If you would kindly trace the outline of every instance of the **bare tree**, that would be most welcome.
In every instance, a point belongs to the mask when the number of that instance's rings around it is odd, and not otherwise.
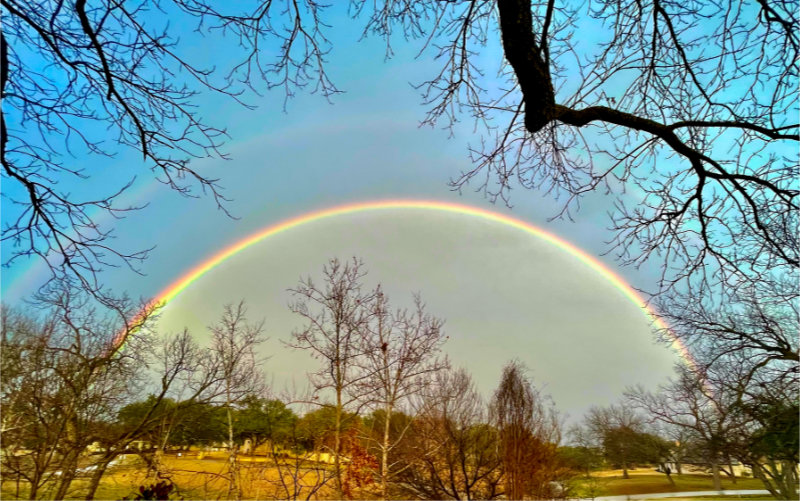
[[[288,97],[297,89],[310,86],[327,97],[337,92],[322,68],[328,43],[320,29],[319,7],[314,1],[295,2],[286,7],[258,1],[228,9],[210,1],[149,2],[143,5],[124,1],[98,5],[84,0],[64,2],[2,0],[3,28],[0,39],[1,95],[4,104],[0,141],[5,193],[17,207],[2,229],[2,242],[12,242],[15,250],[7,252],[6,263],[25,256],[39,256],[50,268],[55,278],[76,277],[87,290],[103,296],[97,274],[104,266],[124,263],[135,268],[149,251],[125,251],[110,244],[111,229],[98,224],[97,213],[119,217],[136,208],[119,204],[119,198],[134,180],[104,192],[96,185],[83,197],[58,185],[65,181],[85,180],[87,187],[95,170],[76,160],[85,156],[99,160],[125,150],[137,151],[142,157],[141,169],[150,169],[156,178],[181,194],[192,196],[197,189],[210,194],[222,210],[226,201],[216,180],[194,169],[189,160],[207,157],[227,158],[221,148],[225,127],[206,123],[193,100],[200,91],[223,94],[239,102],[243,90],[262,81],[267,88],[278,87]],[[229,68],[216,71],[204,61],[188,55],[177,41],[192,35],[174,35],[170,26],[194,24],[202,35],[225,35],[242,50]],[[268,57],[262,44],[272,41],[280,50]]]
[[[150,467],[159,479],[162,473],[160,459],[169,437],[170,432],[179,416],[198,403],[213,399],[220,385],[221,379],[218,373],[207,370],[206,355],[194,341],[188,331],[184,330],[181,334],[173,336],[160,335],[149,341],[150,348],[136,347],[148,354],[145,366],[137,368],[140,373],[148,373],[140,385],[128,398],[128,402],[146,390],[152,391],[140,414],[121,426],[117,423],[108,426],[106,432],[98,433],[95,438],[103,449],[94,464],[86,495],[87,500],[93,499],[102,479],[112,462],[122,454],[137,440],[144,438],[150,430],[157,429],[152,437],[161,439],[156,441],[156,451],[151,460]],[[178,401],[168,409],[167,403]]]
[[[797,273],[776,269],[757,274],[757,280],[747,280],[734,285],[724,294],[706,293],[700,296],[674,292],[659,299],[659,306],[671,328],[671,333],[680,337],[692,351],[696,366],[694,372],[681,367],[677,381],[663,390],[657,397],[637,392],[640,405],[650,410],[658,409],[657,416],[663,421],[681,421],[683,427],[694,431],[702,444],[707,444],[712,435],[709,429],[714,420],[729,421],[735,416],[737,431],[725,435],[727,449],[719,463],[726,464],[726,458],[734,457],[753,467],[754,473],[777,498],[794,497],[792,480],[783,473],[798,459],[792,447],[784,448],[776,445],[787,441],[782,437],[767,448],[760,436],[792,437],[799,418],[791,410],[797,401],[800,348],[796,333],[800,328],[798,306]],[[687,425],[681,413],[668,414],[672,408],[687,408],[694,409]],[[765,419],[765,415],[784,416],[778,420]],[[720,455],[717,445],[708,452]],[[710,409],[707,414],[699,415],[703,409]]]
[[[661,298],[658,306],[670,328],[662,333],[665,337],[677,335],[690,349],[697,364],[706,370],[714,371],[717,365],[725,366],[731,363],[731,357],[744,359],[743,367],[747,367],[749,372],[740,376],[746,380],[754,378],[768,378],[775,381],[796,378],[800,361],[800,341],[797,336],[800,326],[800,291],[797,286],[798,278],[795,274],[770,273],[761,275],[759,281],[747,282],[729,291],[724,297],[707,295],[673,294]]]
[[[512,186],[544,190],[567,199],[561,214],[569,216],[584,193],[602,190],[615,196],[610,238],[622,262],[638,265],[651,258],[662,265],[662,277],[655,292],[669,290],[679,283],[698,286],[735,280],[776,267],[796,270],[800,261],[796,236],[798,141],[798,30],[796,2],[699,2],[691,3],[632,0],[571,5],[565,2],[520,0],[432,2],[389,1],[373,5],[360,1],[356,4],[369,17],[366,31],[390,39],[395,27],[422,38],[442,62],[441,71],[419,85],[430,111],[424,122],[454,124],[465,111],[486,127],[487,135],[472,150],[473,167],[452,183],[460,189],[473,180],[493,200],[507,198]],[[482,53],[499,33],[506,60],[487,67]],[[499,82],[486,77],[500,67]]]
[[[768,252],[769,257],[753,256],[760,266],[798,267],[798,247],[791,230],[797,205],[796,168],[798,134],[796,88],[798,46],[796,5],[762,2],[751,6],[735,3],[607,2],[578,11],[552,0],[536,3],[526,0],[500,0],[495,4],[513,92],[501,97],[508,126],[499,128],[496,142],[476,152],[477,167],[455,183],[459,185],[487,170],[497,184],[496,196],[504,196],[514,180],[525,186],[566,192],[570,201],[601,186],[612,192],[633,185],[642,191],[644,199],[632,204],[620,199],[613,221],[614,238],[624,262],[640,263],[651,255],[664,260],[662,287],[670,287],[679,280],[718,273],[748,273],[749,266],[742,261],[743,248]],[[493,17],[493,5],[469,1],[457,23],[475,40],[469,25],[482,16]],[[583,44],[573,35],[582,24],[602,30],[601,39]],[[470,83],[451,76],[446,82],[462,88]]]
[[[761,480],[767,490],[777,499],[790,499],[798,495],[798,466],[800,462],[800,391],[796,380],[774,382],[747,389],[743,405],[744,412],[750,421],[750,432],[745,438],[745,446],[736,449],[738,459],[743,463],[751,466],[755,477]]]
[[[560,441],[560,425],[558,416],[553,406],[546,403],[545,398],[533,385],[528,377],[524,366],[518,361],[511,361],[504,367],[500,383],[494,395],[491,406],[492,420],[499,433],[499,444],[503,461],[504,483],[505,491],[510,499],[522,499],[531,496],[535,499],[542,499],[552,497],[551,482],[559,480],[559,460],[556,450]]]
[[[695,442],[696,449],[711,467],[715,490],[721,490],[720,468],[729,462],[729,458],[735,454],[736,445],[740,437],[746,436],[748,431],[748,421],[739,404],[742,395],[738,392],[731,392],[708,377],[700,378],[690,369],[684,366],[677,366],[678,375],[676,379],[661,387],[658,393],[647,392],[640,388],[629,390],[626,394],[631,403],[655,420],[674,426],[683,428],[690,432]]]
[[[367,1],[351,0],[350,13],[363,20],[363,33],[385,38],[389,57],[395,33],[422,40],[422,47],[442,62],[440,71],[418,85],[429,108],[423,123],[452,125],[465,112],[486,126],[483,140],[472,149],[474,165],[452,184],[461,188],[474,179],[492,199],[505,198],[513,185],[566,194],[566,215],[583,194],[600,189],[619,195],[612,222],[612,238],[623,262],[638,264],[651,257],[663,264],[662,291],[681,281],[724,281],[736,275],[777,267],[796,269],[800,261],[796,237],[798,110],[796,98],[799,42],[796,1],[722,2],[623,1],[574,6],[554,0]],[[239,96],[233,82],[281,88],[288,97],[305,86],[329,96],[339,91],[325,73],[325,56],[332,47],[325,37],[325,6],[309,0],[284,5],[258,0],[230,12],[206,0],[97,5],[3,0],[2,72],[3,122],[3,176],[21,187],[20,215],[3,229],[3,239],[18,245],[10,258],[34,254],[48,261],[54,272],[82,277],[87,288],[99,287],[92,275],[113,255],[133,263],[146,253],[125,253],[108,246],[106,231],[95,225],[89,208],[118,214],[128,208],[115,205],[116,192],[81,201],[57,189],[56,174],[90,176],[65,160],[63,153],[73,146],[100,155],[112,153],[94,132],[110,126],[120,146],[137,150],[164,182],[184,193],[190,188],[182,178],[192,179],[222,203],[216,182],[191,169],[187,158],[218,154],[223,129],[204,124],[191,106],[195,91],[204,90]],[[175,39],[148,11],[161,10],[178,24],[195,21],[200,32],[227,34],[243,49],[230,72],[219,76],[183,55]],[[505,58],[484,68],[486,47],[499,36]],[[640,201],[622,195],[641,192]]]
[[[398,469],[398,484],[411,496],[422,499],[495,499],[505,495],[502,486],[502,459],[498,450],[498,431],[487,422],[487,411],[483,400],[475,388],[469,375],[464,369],[452,371],[441,371],[436,374],[432,385],[424,390],[418,398],[417,414],[410,431],[412,436],[400,446],[401,463]]]
[[[604,407],[591,407],[585,418],[584,425],[587,431],[594,439],[597,445],[601,447],[607,460],[622,467],[623,471],[623,478],[629,478],[628,471],[631,462],[635,462],[639,455],[639,435],[644,431],[643,427],[644,421],[643,417],[635,412],[631,407],[623,404]]]
[[[233,387],[245,378],[236,376],[227,380],[222,356],[215,358],[209,350],[199,348],[187,330],[173,337],[152,331],[148,317],[135,314],[146,310],[132,302],[118,304],[119,309],[109,315],[80,287],[62,286],[51,288],[51,295],[39,298],[47,316],[42,320],[4,309],[2,346],[3,472],[25,480],[31,500],[49,495],[57,499],[77,495],[73,481],[79,473],[88,476],[88,483],[78,491],[88,500],[93,499],[104,476],[117,458],[132,451],[128,448],[136,441],[148,437],[153,438],[156,452],[148,457],[150,468],[160,479],[166,474],[160,464],[160,456],[176,423],[195,406],[239,394],[227,390],[244,391],[242,386]],[[120,411],[136,401],[141,403],[136,413],[123,421],[119,417]],[[87,455],[87,447],[94,443],[100,447],[95,454]]]
[[[445,339],[442,330],[443,321],[425,312],[425,306],[418,294],[414,298],[415,308],[410,312],[404,309],[392,313],[386,295],[378,288],[374,295],[369,323],[364,332],[364,356],[361,365],[368,377],[361,382],[364,392],[372,405],[380,411],[383,428],[376,442],[379,453],[381,493],[384,500],[389,498],[389,485],[394,476],[394,461],[389,458],[393,450],[404,437],[412,420],[405,421],[402,429],[392,434],[393,413],[411,397],[419,392],[437,372],[449,366],[446,359],[441,358],[440,350]]]
[[[76,475],[81,457],[89,444],[98,439],[107,423],[114,418],[117,409],[129,399],[143,381],[144,375],[136,370],[143,364],[144,356],[134,350],[122,350],[119,341],[124,338],[130,348],[148,339],[143,327],[148,318],[140,316],[134,324],[126,321],[139,306],[127,300],[118,300],[113,311],[98,307],[80,290],[67,282],[51,286],[48,295],[39,297],[39,304],[45,311],[46,319],[40,320],[4,313],[2,348],[3,390],[3,469],[27,480],[30,500],[42,496],[42,488],[49,487],[55,499],[63,499],[68,492]]]
[[[243,301],[235,305],[226,305],[219,322],[209,327],[212,335],[211,344],[211,362],[221,381],[223,389],[222,394],[226,411],[228,432],[229,463],[228,476],[228,499],[233,495],[238,501],[242,495],[239,477],[237,454],[237,446],[234,441],[233,406],[249,395],[259,394],[263,391],[264,379],[260,363],[255,351],[264,340],[263,333],[263,321],[253,324],[248,322],[246,316],[247,310]]]
[[[275,469],[278,477],[269,481],[275,485],[275,499],[281,499],[294,500],[303,499],[307,501],[316,497],[319,493],[334,477],[327,464],[319,461],[319,450],[304,448],[298,429],[298,420],[293,420],[288,434],[281,445],[271,440],[270,447],[270,455],[273,463],[266,467]]]
[[[795,363],[764,364],[762,359],[745,351],[736,351],[718,361],[702,376],[713,389],[714,399],[727,406],[728,413],[736,413],[744,424],[744,432],[733,436],[733,445],[730,455],[752,468],[753,473],[777,499],[791,498],[797,495],[797,469],[800,462],[800,413],[797,408],[800,397],[800,374]]]
[[[362,291],[362,281],[364,277],[363,262],[353,257],[352,261],[343,263],[336,259],[331,259],[323,269],[323,286],[318,286],[309,278],[300,282],[296,288],[290,290],[296,299],[290,306],[291,310],[302,317],[307,323],[303,328],[295,331],[288,346],[309,351],[313,357],[320,361],[322,367],[310,377],[316,393],[314,400],[319,403],[327,390],[333,393],[333,408],[335,413],[333,454],[334,463],[336,498],[343,498],[342,436],[345,426],[346,411],[362,400],[360,392],[363,388],[360,384],[367,375],[358,367],[359,359],[364,353],[363,337],[369,317],[368,306],[372,299],[372,294]]]
[[[3,334],[2,342],[3,468],[4,480],[8,480],[13,472],[16,478],[18,496],[21,477],[29,487],[29,499],[38,499],[40,489],[55,481],[53,470],[57,463],[56,446],[63,434],[63,416],[54,412],[38,412],[46,408],[59,408],[57,397],[59,390],[56,380],[52,377],[56,363],[53,351],[49,349],[53,324],[39,324],[4,309],[2,326]]]

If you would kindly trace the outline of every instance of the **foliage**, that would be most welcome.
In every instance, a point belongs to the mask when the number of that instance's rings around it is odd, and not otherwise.
[[[552,496],[551,483],[557,481],[565,473],[557,452],[557,447],[560,440],[560,425],[558,416],[553,406],[548,404],[545,398],[533,385],[526,373],[524,366],[518,361],[511,361],[504,367],[500,382],[492,401],[492,424],[497,428],[499,435],[499,446],[503,461],[504,487],[508,497],[512,499],[522,499],[526,497],[543,498]]]
[[[386,427],[386,413],[384,409],[378,408],[363,417],[362,418],[362,432],[367,435],[374,436],[375,440],[379,440],[383,433]],[[398,442],[402,434],[407,430],[414,420],[414,416],[400,411],[393,411],[389,420],[389,437],[391,442]]]
[[[297,439],[305,450],[332,450],[335,441],[336,419],[336,408],[331,405],[324,405],[319,408],[308,412],[299,419],[297,425]],[[359,417],[354,413],[345,412],[340,416],[342,433],[346,433],[359,425]]]
[[[557,449],[557,453],[562,463],[568,468],[583,473],[587,476],[593,471],[599,469],[603,464],[603,456],[602,449],[590,447],[574,446],[562,446]]]
[[[781,402],[769,403],[752,410],[751,414],[757,417],[760,423],[759,428],[752,434],[751,445],[753,453],[782,460],[793,461],[796,465],[800,460],[800,408],[796,402]]]
[[[631,465],[638,463],[662,463],[671,457],[672,445],[660,437],[647,432],[643,415],[636,412],[634,408],[626,403],[604,407],[592,407],[585,417],[583,425],[572,432],[574,437],[578,437],[582,447],[592,447],[601,450],[604,458],[611,466],[623,468],[623,478],[628,478],[628,470]]]
[[[664,441],[647,433],[638,432],[625,425],[605,431],[603,438],[603,448],[606,459],[615,467],[621,467],[625,464],[637,463],[656,464],[661,462],[668,457],[668,447],[663,447]]]
[[[237,410],[235,414],[236,427],[235,438],[239,443],[243,443],[245,438],[251,440],[253,450],[266,441],[277,443],[286,443],[289,439],[295,424],[298,418],[292,410],[279,400],[260,398],[254,395],[248,395],[240,402],[243,407]]]
[[[147,486],[143,485],[139,487],[139,493],[132,499],[137,500],[169,500],[171,494],[175,487],[169,480],[162,480]],[[129,498],[123,498],[124,500]]]
[[[147,399],[126,405],[118,412],[118,423],[124,429],[136,426],[149,412],[152,425],[147,429],[142,431],[141,438],[153,445],[159,444],[164,436],[168,436],[166,446],[208,445],[212,443],[225,441],[225,414],[223,408],[209,403],[188,401],[178,402],[168,398],[156,403],[157,397],[151,394]]]
[[[379,464],[375,457],[368,452],[361,444],[356,429],[352,428],[345,433],[343,440],[343,448],[346,452],[348,460],[344,472],[344,477],[342,487],[343,492],[347,499],[353,499],[356,493],[360,490],[368,487],[373,484],[376,473],[379,468]]]
[[[176,446],[195,445],[207,445],[223,442],[226,437],[225,409],[220,406],[216,406],[210,403],[193,403],[187,402],[179,408],[177,417],[169,435],[169,443]]]

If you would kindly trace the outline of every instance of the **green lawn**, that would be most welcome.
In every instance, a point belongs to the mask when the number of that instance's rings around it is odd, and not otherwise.
[[[636,474],[625,480],[620,476],[606,476],[589,479],[582,479],[576,482],[577,495],[588,497],[599,496],[654,493],[713,490],[712,476],[691,474],[677,475],[671,475],[676,484],[672,486],[664,474]],[[747,478],[737,478],[737,483],[733,484],[730,479],[723,477],[722,482],[723,489],[749,490],[754,489],[764,489],[763,483],[757,479]]]

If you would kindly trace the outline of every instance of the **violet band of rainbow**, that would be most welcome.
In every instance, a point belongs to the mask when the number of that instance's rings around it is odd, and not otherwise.
[[[665,331],[672,343],[672,347],[690,368],[695,369],[697,365],[688,349],[637,291],[600,261],[569,242],[520,219],[483,209],[457,203],[423,200],[378,200],[342,205],[307,213],[264,228],[222,249],[187,272],[160,292],[136,318],[140,319],[155,309],[164,307],[185,289],[213,268],[243,250],[272,236],[305,224],[333,217],[368,211],[399,209],[440,211],[471,216],[503,224],[523,231],[569,253],[605,279],[648,316],[656,328]],[[125,342],[125,335],[118,335],[114,343],[116,348]]]

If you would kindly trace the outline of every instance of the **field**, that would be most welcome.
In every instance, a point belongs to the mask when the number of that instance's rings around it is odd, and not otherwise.
[[[688,498],[681,497],[671,498],[667,501],[706,501],[717,500],[740,501],[744,500],[749,501],[776,501],[770,495],[738,495],[724,496],[715,495],[713,496],[700,496]]]
[[[590,478],[577,479],[573,485],[573,496],[589,498],[612,495],[641,494],[661,492],[680,492],[713,490],[712,480],[709,475],[685,474],[680,476],[673,474],[674,486],[670,484],[665,475],[656,473],[650,469],[630,470],[630,479],[623,479],[621,469],[599,472]],[[227,482],[223,477],[227,468],[224,453],[213,453],[201,458],[196,456],[178,457],[171,455],[164,458],[163,464],[177,488],[176,494],[186,499],[225,499],[227,494]],[[287,496],[275,465],[258,456],[252,458],[245,456],[240,463],[241,473],[241,485],[244,499],[281,499]],[[105,475],[96,495],[97,499],[120,499],[134,496],[139,485],[153,483],[153,479],[146,479],[144,464],[133,456]],[[738,478],[736,485],[723,475],[722,484],[724,489],[763,489],[761,482],[751,478]],[[309,463],[302,466],[306,476],[302,485],[315,483],[317,473],[331,473]],[[83,499],[87,479],[80,479],[73,482],[74,488],[67,499]],[[14,481],[6,481],[2,486],[2,499],[17,499],[17,488]],[[764,495],[739,498],[710,496],[690,498],[696,500],[729,499],[771,499]],[[327,499],[332,496],[331,486],[322,487],[317,498]],[[19,498],[25,498],[27,493],[22,483],[19,492]],[[360,498],[370,498],[370,494],[362,491]],[[674,501],[684,500],[689,498],[670,498]],[[292,488],[292,481],[287,481],[288,488]],[[305,499],[306,489],[301,497]]]
[[[166,456],[163,462],[165,470],[176,487],[175,495],[188,499],[226,499],[228,483],[223,476],[227,470],[227,464],[223,453],[207,455],[201,459],[192,456],[186,457]],[[241,475],[241,486],[244,499],[275,499],[286,498],[284,487],[274,463],[268,462],[262,457],[243,457],[239,464]],[[146,478],[144,464],[135,458],[131,458],[104,475],[95,497],[100,500],[112,499],[118,500],[124,497],[134,498],[139,485],[152,483],[156,480]],[[5,499],[27,498],[27,489],[21,484],[18,498],[16,482],[12,481],[3,482],[0,498]],[[316,484],[317,472],[309,465],[301,467],[305,476],[297,487],[304,489],[302,499],[308,491],[306,486]],[[73,480],[73,488],[66,499],[83,499],[88,479]],[[330,491],[325,486],[320,492],[322,498],[329,497]],[[288,487],[293,488],[291,480],[284,478]]]
[[[671,475],[676,485],[672,486],[664,474],[656,473],[651,469],[629,471],[630,478],[623,479],[621,470],[612,470],[598,473],[590,479],[579,479],[575,485],[577,495],[583,497],[592,497],[616,495],[656,493],[661,492],[683,492],[713,490],[712,476],[695,474]],[[763,485],[759,480],[751,478],[737,478],[736,484],[723,475],[722,480],[723,489],[749,490],[764,489]]]

